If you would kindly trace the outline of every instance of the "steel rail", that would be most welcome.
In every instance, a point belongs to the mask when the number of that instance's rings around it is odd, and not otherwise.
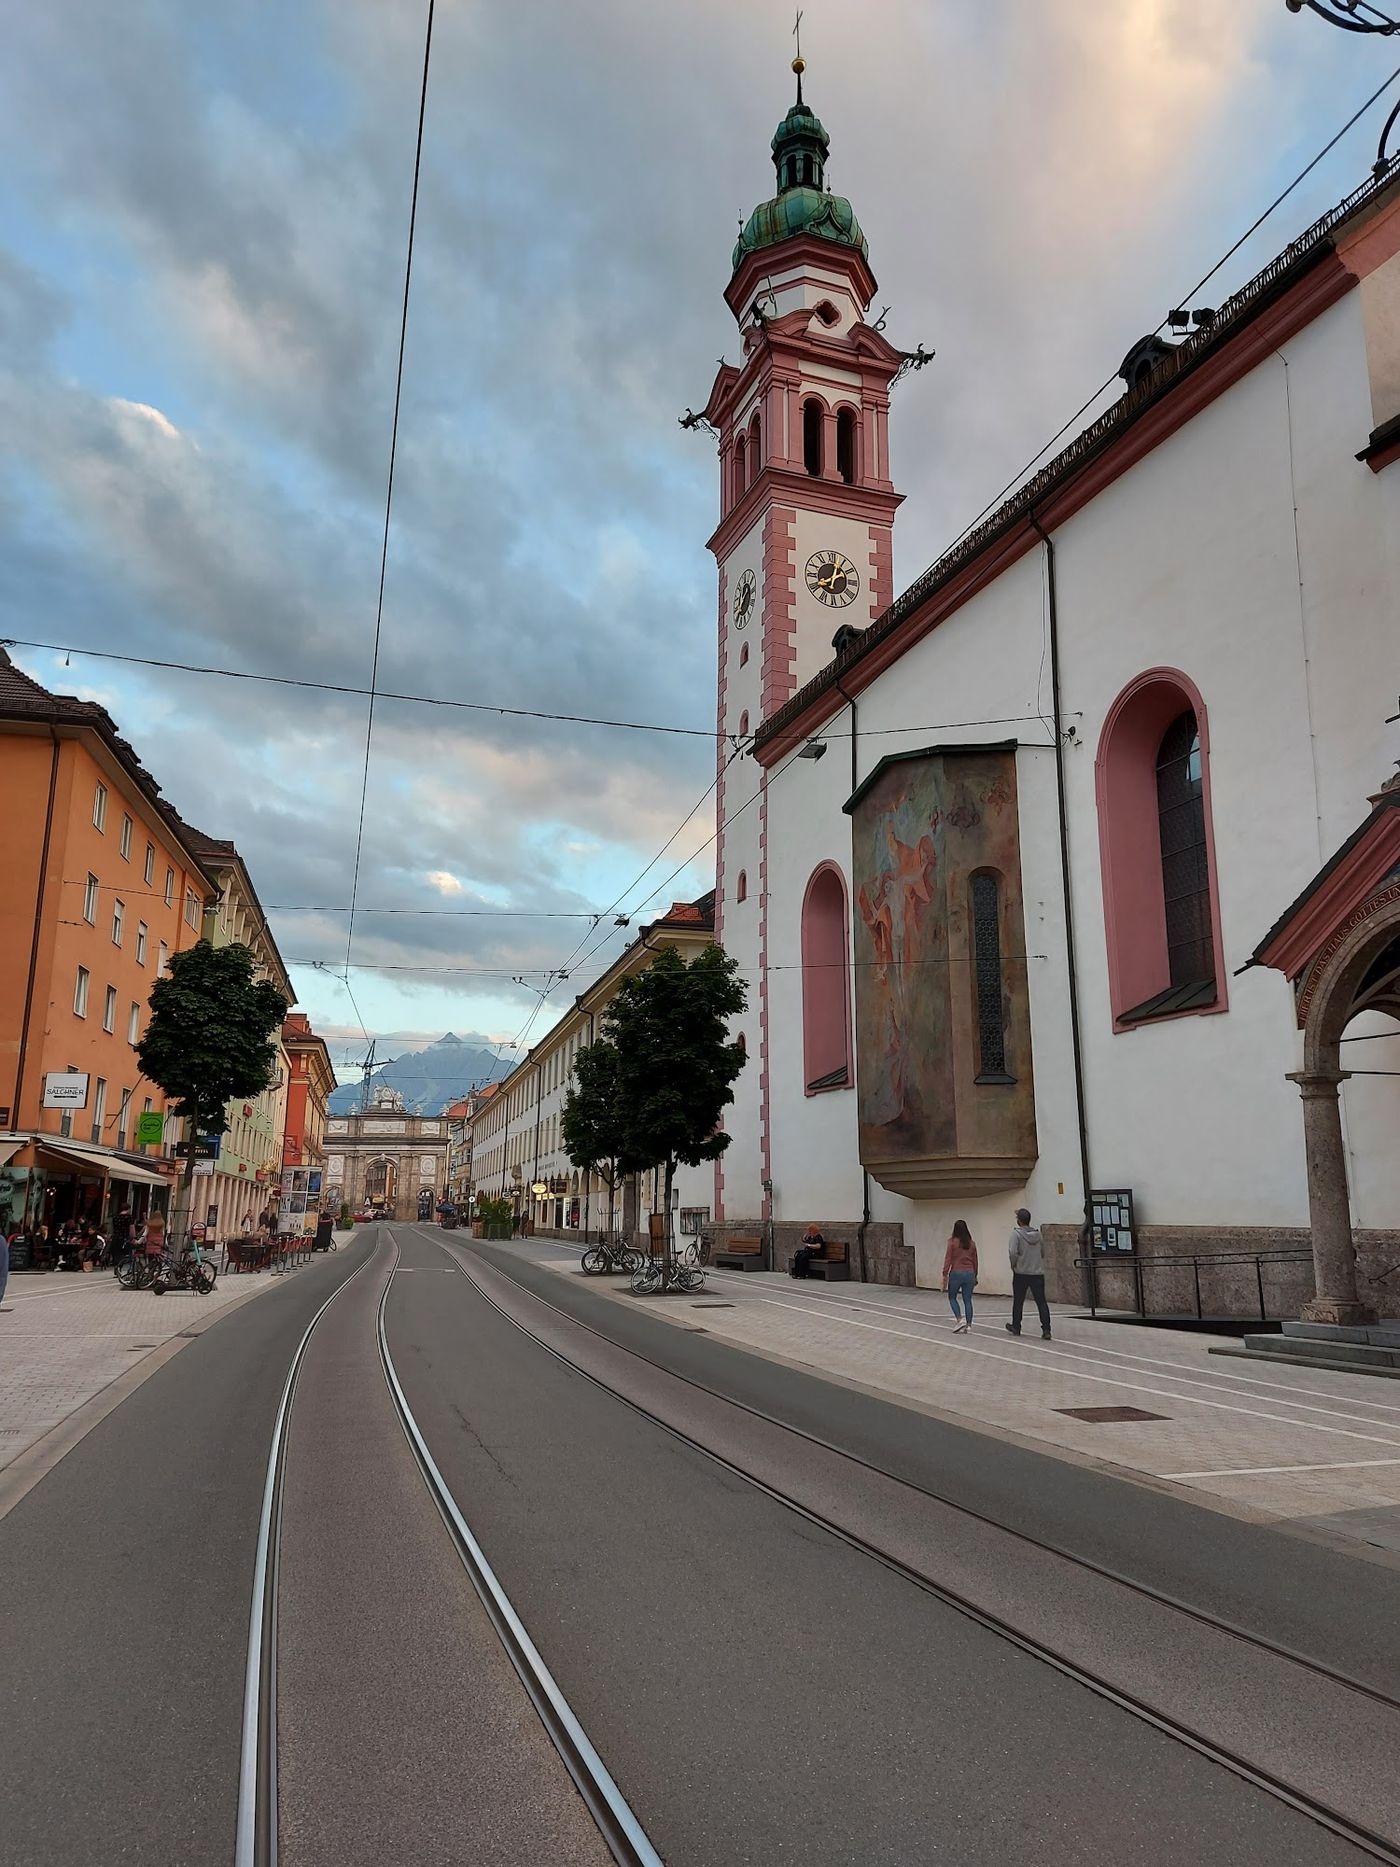
[[[1400,1698],[1263,1635],[1187,1602],[1169,1592],[1011,1524],[939,1490],[898,1473],[839,1444],[684,1373],[625,1344],[519,1283],[526,1295],[579,1329],[646,1365],[708,1396],[785,1432],[978,1523],[1189,1618],[1203,1626],[1308,1671],[1333,1684],[1370,1699],[1388,1709],[1400,1713]],[[440,1240],[432,1240],[455,1258],[455,1252]]]
[[[330,1305],[374,1259],[373,1251],[335,1287],[315,1312],[294,1353],[274,1421],[263,1492],[254,1564],[242,1718],[234,1867],[277,1867],[277,1618],[281,1523],[287,1429],[299,1373],[313,1332]]]
[[[1292,1808],[1381,1862],[1400,1867],[1400,1846],[1228,1748],[1196,1733],[1180,1720],[1106,1680],[947,1584],[941,1583],[804,1504],[617,1389],[576,1362],[513,1315],[482,1286],[453,1251],[448,1253],[470,1285],[498,1314],[557,1361],[662,1430],[797,1515],[1079,1685]],[[1328,1674],[1339,1683],[1393,1705],[1385,1696],[1337,1675]],[[544,1298],[535,1298],[570,1322],[578,1322]],[[687,1380],[687,1384],[726,1400],[700,1383]],[[577,1324],[607,1341],[611,1340],[586,1324]],[[650,1366],[663,1367],[644,1356],[635,1357]],[[734,1402],[747,1412],[759,1412]],[[1222,1622],[1221,1631],[1234,1632]]]
[[[663,1867],[662,1860],[568,1703],[495,1574],[431,1454],[399,1381],[388,1343],[385,1315],[397,1263],[381,1294],[377,1324],[380,1359],[395,1409],[419,1468],[466,1571],[506,1653],[615,1861],[622,1867]]]

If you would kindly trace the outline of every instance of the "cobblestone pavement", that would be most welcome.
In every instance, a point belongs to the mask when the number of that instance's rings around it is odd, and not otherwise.
[[[1051,1451],[1094,1461],[1187,1492],[1199,1503],[1400,1552],[1400,1382],[1317,1370],[1228,1362],[1207,1352],[1218,1336],[1091,1320],[1083,1311],[1057,1309],[1052,1342],[1041,1341],[1032,1307],[1021,1338],[1008,1337],[1009,1298],[978,1296],[973,1333],[955,1336],[946,1300],[940,1292],[854,1284],[807,1286],[773,1274],[708,1272],[705,1290],[690,1297],[635,1299],[622,1278],[588,1280],[619,1302],[648,1301],[654,1312],[686,1328],[701,1326],[718,1338]],[[540,1243],[529,1253],[563,1274],[579,1274],[577,1253]],[[1151,1417],[1091,1422],[1066,1409],[1132,1408]]]
[[[201,1330],[230,1308],[251,1299],[281,1281],[270,1273],[223,1275],[208,1297],[173,1291],[163,1295],[121,1291],[110,1272],[73,1273],[12,1274],[0,1314],[0,1471],[76,1410],[163,1345],[189,1330]],[[307,1275],[314,1261],[282,1275]]]

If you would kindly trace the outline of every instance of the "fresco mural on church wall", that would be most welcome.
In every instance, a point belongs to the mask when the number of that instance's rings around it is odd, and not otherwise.
[[[934,749],[885,759],[846,807],[852,816],[854,897],[855,1023],[861,1159],[880,1183],[909,1196],[987,1192],[1024,1183],[1036,1153],[1014,746]],[[973,930],[973,877],[991,874],[997,883],[994,931],[982,924],[982,966]]]

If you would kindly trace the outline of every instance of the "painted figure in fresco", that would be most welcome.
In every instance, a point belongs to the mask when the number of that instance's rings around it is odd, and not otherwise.
[[[937,817],[915,844],[899,840],[891,813],[884,823],[885,857],[873,879],[858,890],[858,906],[871,940],[873,955],[871,994],[876,1017],[879,1064],[867,1119],[878,1126],[898,1119],[908,1108],[910,1046],[914,1038],[909,1009],[916,996],[913,968],[925,955],[923,927],[934,898],[938,857],[932,832],[937,828]]]

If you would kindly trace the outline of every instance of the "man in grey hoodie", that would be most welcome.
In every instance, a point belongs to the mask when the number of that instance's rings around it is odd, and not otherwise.
[[[1023,1207],[1016,1211],[1016,1224],[1009,1241],[1009,1256],[1013,1277],[1013,1300],[1012,1319],[1005,1325],[1008,1332],[1017,1336],[1021,1335],[1022,1316],[1027,1293],[1031,1295],[1038,1311],[1043,1339],[1051,1340],[1051,1320],[1045,1292],[1044,1248],[1041,1230],[1032,1226],[1030,1211]]]

